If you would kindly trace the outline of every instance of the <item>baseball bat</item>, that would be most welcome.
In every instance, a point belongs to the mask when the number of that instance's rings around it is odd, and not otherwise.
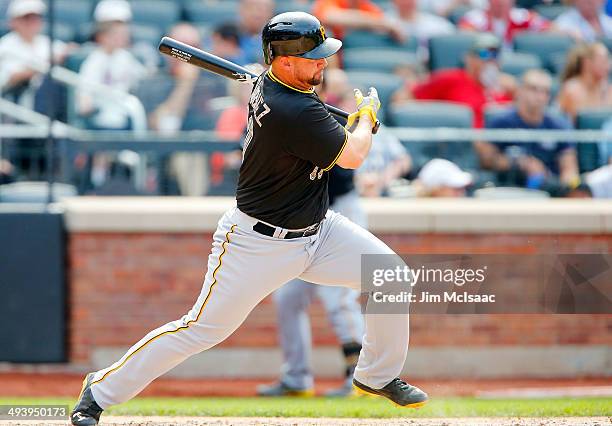
[[[237,81],[253,83],[258,76],[254,73],[239,65],[205,51],[181,42],[170,37],[162,37],[158,48],[161,53],[168,55],[182,61],[204,69],[208,71]],[[330,105],[326,104],[325,105],[329,112],[337,117],[343,119],[345,123],[349,115],[346,111]],[[375,133],[378,129],[381,123],[377,120],[372,133]]]

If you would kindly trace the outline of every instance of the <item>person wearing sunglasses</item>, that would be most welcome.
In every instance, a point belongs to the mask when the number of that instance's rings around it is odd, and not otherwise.
[[[474,114],[473,127],[482,128],[484,124],[484,117],[483,113],[485,105],[489,103],[503,103],[512,100],[515,83],[512,77],[501,73],[499,69],[498,57],[501,45],[497,37],[488,33],[477,35],[473,44],[463,58],[463,68],[445,69],[433,72],[429,78],[422,82],[413,85],[407,84],[393,95],[393,103],[400,103],[407,100],[429,100],[455,102],[463,104],[471,108]]]
[[[487,8],[481,9],[473,9],[466,13],[461,19],[458,24],[459,29],[463,31],[490,32],[494,34],[502,40],[505,48],[511,48],[513,39],[516,34],[523,31],[536,32],[548,31],[551,27],[551,23],[534,11],[523,8],[516,7],[516,0],[489,0]]]

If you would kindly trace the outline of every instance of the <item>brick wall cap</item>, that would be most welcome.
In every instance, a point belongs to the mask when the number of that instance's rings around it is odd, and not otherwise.
[[[363,200],[369,221],[369,229],[374,232],[447,233],[489,233],[493,232],[512,233],[573,233],[606,234],[612,233],[612,200],[584,200],[558,199],[536,200],[498,200],[494,201],[471,199],[402,199],[376,198]],[[60,207],[65,211],[67,228],[71,232],[172,232],[181,233],[214,231],[222,213],[236,203],[232,197],[79,197],[63,200]]]

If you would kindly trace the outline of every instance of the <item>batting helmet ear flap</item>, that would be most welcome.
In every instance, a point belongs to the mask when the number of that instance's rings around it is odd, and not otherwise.
[[[270,65],[272,63],[274,56],[272,48],[271,43],[264,41],[263,44],[263,48],[264,60],[265,64]]]

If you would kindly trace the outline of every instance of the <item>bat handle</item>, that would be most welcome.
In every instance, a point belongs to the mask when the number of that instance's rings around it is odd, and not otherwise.
[[[378,131],[381,124],[379,120],[376,120],[376,122],[372,130],[372,134],[376,134]]]

